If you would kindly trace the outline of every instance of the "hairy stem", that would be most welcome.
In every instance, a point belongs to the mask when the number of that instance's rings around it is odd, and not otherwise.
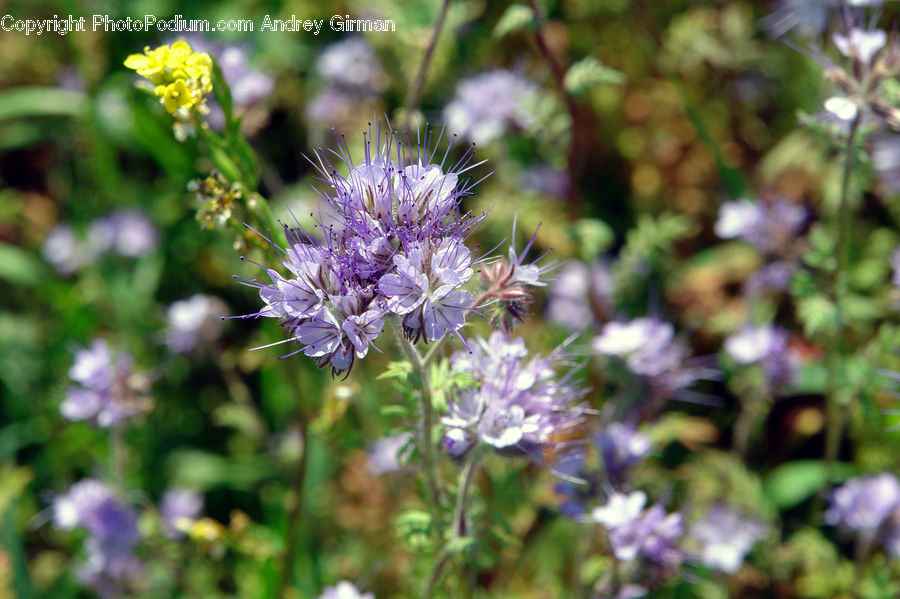
[[[297,390],[302,387],[294,369],[289,366],[287,361],[282,361],[289,384],[294,391],[295,406],[294,425],[301,436],[302,450],[292,478],[289,497],[290,503],[285,535],[285,546],[282,557],[277,589],[274,597],[278,599],[287,598],[290,594],[290,583],[304,510],[303,498],[309,451],[308,426],[308,420],[302,398]]]
[[[405,105],[404,128],[408,130],[410,126],[413,113],[418,107],[423,91],[427,73],[442,28],[444,23],[451,0],[443,0],[442,4],[434,24],[431,37],[421,62],[414,82],[409,91]]]
[[[436,418],[433,403],[428,367],[417,350],[402,333],[400,329],[401,325],[394,319],[389,319],[399,346],[421,380],[422,386],[420,393],[422,408],[422,419],[420,429],[420,438],[423,469],[427,493],[436,517],[440,506],[440,494],[436,477],[436,462],[433,433]]]
[[[430,599],[437,585],[440,581],[443,571],[453,556],[449,546],[455,541],[468,536],[466,520],[466,511],[470,492],[473,480],[478,467],[478,454],[472,454],[466,461],[459,474],[459,480],[450,539],[444,548],[429,577],[428,584],[424,595],[425,599]]]
[[[827,481],[831,480],[840,445],[846,413],[839,400],[840,372],[844,325],[841,309],[841,302],[846,284],[845,277],[848,250],[847,243],[852,215],[850,209],[850,181],[852,173],[856,136],[861,118],[857,116],[851,124],[846,146],[846,154],[842,178],[840,199],[834,225],[836,232],[835,253],[838,261],[832,279],[832,296],[835,319],[833,334],[827,349],[826,359],[827,381],[826,410],[826,433],[824,458]]]

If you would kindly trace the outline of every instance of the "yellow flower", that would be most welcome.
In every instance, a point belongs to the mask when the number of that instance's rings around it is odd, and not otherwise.
[[[195,53],[187,42],[179,41],[169,46],[163,45],[151,50],[149,46],[144,48],[144,54],[130,54],[123,63],[126,67],[133,70],[153,83],[155,95],[161,98],[163,104],[170,113],[174,113],[178,108],[195,105],[203,101],[203,94],[213,92],[212,79],[213,62],[208,53]]]
[[[173,113],[179,108],[195,104],[191,92],[183,79],[179,79],[167,86],[164,94],[162,98],[162,102],[168,112]]]

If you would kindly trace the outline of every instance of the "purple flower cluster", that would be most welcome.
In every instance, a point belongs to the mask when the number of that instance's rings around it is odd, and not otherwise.
[[[761,364],[766,373],[770,387],[774,389],[791,381],[795,368],[795,364],[788,347],[788,332],[784,329],[771,324],[757,326],[747,326],[725,340],[724,349],[732,359],[740,365]]]
[[[190,298],[172,303],[167,310],[166,317],[168,324],[166,332],[166,343],[170,351],[174,353],[188,353],[194,350],[198,345],[215,341],[221,332],[223,315],[228,311],[225,305],[219,298],[199,294],[195,294]]]
[[[615,557],[619,560],[628,562],[633,561],[640,557],[666,568],[673,568],[679,566],[685,558],[684,552],[679,548],[679,543],[685,532],[685,526],[680,513],[667,514],[664,507],[658,503],[644,510],[647,499],[646,493],[639,491],[628,494],[612,493],[605,505],[594,509],[591,514],[591,519],[605,527],[609,532],[609,538]]]
[[[510,126],[527,127],[533,120],[534,105],[537,99],[537,87],[533,82],[514,72],[504,69],[496,69],[462,80],[458,85],[455,98],[445,107],[445,117],[450,128],[479,145],[489,143],[501,137]]]
[[[430,133],[413,156],[409,143],[394,132],[372,136],[371,128],[366,136],[363,162],[354,163],[346,146],[340,149],[350,173],[342,177],[323,151],[317,152],[317,165],[328,191],[320,192],[331,213],[318,215],[323,238],[317,239],[301,229],[285,227],[289,247],[278,248],[289,276],[267,268],[271,283],[245,281],[258,288],[265,307],[245,317],[276,317],[302,346],[300,350],[336,373],[349,372],[355,360],[363,358],[382,330],[386,317],[402,322],[403,333],[414,342],[431,342],[461,328],[475,297],[462,287],[473,275],[473,257],[464,240],[483,217],[460,213],[459,202],[469,189],[459,176],[466,170],[472,153],[468,150],[457,164],[447,169],[444,159],[436,163],[434,150],[429,150]]]
[[[70,387],[60,408],[62,415],[71,421],[88,420],[101,427],[113,426],[141,412],[144,407],[140,397],[143,386],[132,373],[133,359],[127,354],[114,355],[105,340],[97,339],[86,349],[77,352],[72,366],[69,370],[69,378],[79,385]]]
[[[52,229],[45,240],[42,249],[43,256],[60,274],[68,275],[95,261],[104,253],[113,253],[132,258],[138,258],[151,252],[157,247],[158,233],[156,229],[144,214],[135,210],[119,210],[91,222],[86,239],[82,240],[69,225],[61,224]]]
[[[547,356],[535,356],[528,360],[528,352],[522,339],[509,340],[504,333],[496,331],[486,340],[482,338],[470,343],[470,352],[456,352],[451,359],[451,365],[456,371],[468,373],[476,383],[474,387],[461,390],[448,400],[448,415],[441,420],[448,429],[443,442],[448,453],[456,458],[462,456],[479,441],[503,452],[515,451],[534,455],[537,451],[550,448],[563,451],[569,449],[578,430],[584,423],[582,412],[573,405],[586,391],[571,382],[572,370],[558,377],[557,368],[569,364],[562,347]]]
[[[598,354],[621,358],[632,373],[641,377],[650,389],[650,398],[652,403],[680,394],[684,395],[689,387],[699,379],[711,379],[717,376],[717,371],[706,365],[707,360],[703,358],[691,358],[689,349],[682,339],[676,337],[673,325],[652,317],[642,317],[626,322],[608,322],[593,340],[592,347]]]
[[[722,239],[740,239],[749,243],[765,254],[776,254],[783,251],[804,226],[808,217],[806,209],[783,199],[779,198],[770,203],[756,202],[745,199],[724,203],[720,208],[719,217],[715,225],[715,233]]]
[[[747,518],[738,512],[721,506],[714,506],[702,519],[691,524],[689,531],[691,538],[700,544],[699,558],[701,562],[708,566],[732,575],[739,570],[747,554],[764,535],[764,528],[758,521]]]
[[[108,597],[118,596],[126,586],[135,582],[143,573],[143,565],[134,554],[134,546],[138,540],[137,515],[134,509],[119,502],[105,485],[93,479],[87,479],[75,484],[64,494],[55,499],[53,505],[54,522],[59,529],[68,530],[78,527],[87,530],[90,536],[84,544],[88,560],[78,569],[78,576],[82,583],[98,592],[101,596]]]

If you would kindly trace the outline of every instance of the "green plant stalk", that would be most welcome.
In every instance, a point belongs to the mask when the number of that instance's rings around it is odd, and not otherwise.
[[[428,366],[423,360],[417,349],[407,340],[400,330],[401,325],[396,318],[390,318],[389,322],[402,352],[412,365],[414,371],[420,378],[422,385],[420,392],[422,407],[422,418],[420,429],[420,438],[423,470],[427,492],[433,511],[433,516],[437,519],[439,515],[440,502],[440,493],[436,476],[436,460],[433,436],[433,430],[436,419],[430,382]]]
[[[440,10],[436,18],[431,38],[424,54],[417,73],[416,78],[408,94],[405,105],[404,128],[408,130],[411,124],[412,114],[417,109],[424,88],[427,72],[441,32],[451,0],[443,0]]]
[[[471,487],[478,467],[479,459],[478,454],[473,452],[466,461],[459,474],[459,480],[450,539],[443,549],[429,577],[425,593],[423,597],[427,599],[431,598],[446,566],[452,558],[452,553],[449,548],[451,544],[457,540],[468,536],[466,521],[466,510]]]
[[[832,337],[828,345],[826,356],[827,385],[826,404],[826,432],[824,457],[826,477],[826,482],[831,482],[840,446],[845,417],[845,411],[839,401],[840,371],[844,326],[841,310],[841,302],[846,287],[845,274],[848,250],[847,245],[852,215],[850,208],[850,180],[852,173],[856,136],[861,121],[858,114],[851,124],[846,145],[846,155],[842,177],[840,198],[834,226],[836,239],[835,248],[837,262],[832,281],[832,299],[834,303],[835,322]]]

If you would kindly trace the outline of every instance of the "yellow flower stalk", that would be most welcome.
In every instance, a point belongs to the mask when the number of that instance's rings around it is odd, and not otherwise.
[[[195,53],[187,42],[179,41],[170,46],[163,45],[151,50],[148,45],[142,54],[130,54],[123,63],[126,67],[135,71],[152,83],[156,94],[167,111],[174,114],[178,109],[191,107],[205,102],[204,94],[212,93],[212,60],[208,53]]]

